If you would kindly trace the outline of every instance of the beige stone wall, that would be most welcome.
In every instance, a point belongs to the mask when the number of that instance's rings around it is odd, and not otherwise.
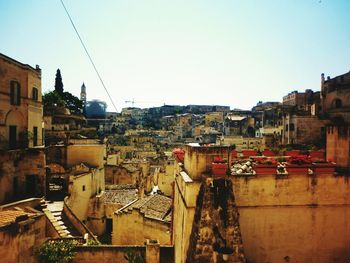
[[[321,139],[321,127],[325,127],[325,120],[321,120],[316,117],[318,116],[290,116],[288,121],[288,116],[284,119],[284,123],[285,123],[282,143],[287,144],[293,143],[298,144],[309,144],[317,142]],[[290,124],[294,124],[294,131],[286,130],[287,123],[290,128]]]
[[[45,230],[46,223],[45,222],[45,217],[43,215],[39,216],[39,217],[20,222],[17,226],[13,225],[8,228],[4,228],[0,229],[0,262],[32,263],[36,263],[36,260],[34,256],[34,252],[41,244],[44,240],[46,231]]]
[[[82,145],[71,145],[67,146],[67,164],[69,167],[77,164],[84,163],[90,166],[101,168],[104,166],[104,159],[105,145],[103,144],[89,144],[85,145],[81,144]]]
[[[69,191],[69,198],[67,202],[68,205],[75,215],[82,221],[86,221],[88,214],[88,209],[90,200],[94,195],[93,193],[94,191],[91,186],[91,181],[92,173],[87,173],[77,176],[71,176],[70,180]]]
[[[62,212],[66,217],[69,221],[80,234],[82,236],[83,236],[87,233],[89,234],[89,238],[95,240],[96,242],[94,235],[96,235],[94,231],[93,233],[90,228],[88,228],[84,222],[82,222],[80,218],[76,215],[75,210],[74,212],[70,206],[69,208],[69,199],[66,197],[64,200],[63,210]]]
[[[156,220],[144,217],[137,209],[134,209],[129,212],[125,213],[113,214],[113,220],[112,243],[114,245],[143,245],[146,239],[153,239],[158,240],[160,244],[165,245],[171,244],[171,235],[170,224]]]
[[[30,150],[17,150],[5,152],[0,154],[0,204],[6,203],[26,197],[42,197],[45,193],[45,166],[46,164],[44,151],[39,149],[32,149]],[[36,181],[35,184],[28,189],[27,185],[27,181],[30,176],[34,176]]]
[[[336,162],[337,166],[344,167],[350,167],[350,154],[349,150],[350,142],[350,135],[349,137],[350,130],[348,126],[327,126],[327,136],[326,159],[331,161]]]
[[[184,169],[190,176],[194,180],[200,177],[204,173],[210,173],[211,169],[212,163],[215,157],[220,157],[226,160],[230,161],[231,156],[230,155],[232,148],[224,146],[216,147],[212,146],[208,147],[194,147],[186,145],[185,148]]]
[[[205,116],[205,123],[206,125],[210,125],[211,122],[217,122],[222,123],[224,119],[224,115],[223,112],[209,112],[211,113],[206,113]]]
[[[265,148],[265,146],[263,138],[254,138],[239,136],[225,136],[223,140],[222,140],[219,142],[223,145],[230,145],[235,144],[237,150],[248,149],[264,150]]]
[[[141,252],[145,253],[145,247],[143,246],[105,246],[83,246],[77,248],[77,252],[74,258],[73,263],[99,262],[122,263],[128,263],[129,261],[124,258],[126,250],[130,250],[136,253],[140,253]],[[151,263],[150,261],[146,263]]]
[[[91,172],[85,173],[77,176],[73,175],[70,176],[69,193],[70,194],[67,203],[72,210],[79,219],[86,222],[88,215],[89,207],[95,196],[104,190],[104,169],[93,169]]]
[[[173,234],[174,256],[175,262],[186,262],[187,252],[189,245],[195,211],[197,197],[199,192],[200,183],[191,180],[182,173],[180,174],[177,170],[176,175],[174,189],[173,226]]]
[[[240,215],[240,222],[245,254],[248,261],[253,262],[286,262],[289,257],[290,262],[349,262],[350,254],[348,245],[350,241],[350,225],[346,222],[350,212],[350,187],[346,177],[330,175],[307,176],[295,175],[285,179],[277,179],[271,175],[260,176],[249,178],[238,177],[232,178],[234,192]]]
[[[146,256],[146,246],[81,246],[76,248],[76,254],[72,263],[100,262],[117,263],[130,263],[123,257],[126,255],[126,251],[131,251],[136,254],[137,253]],[[173,248],[170,246],[160,246],[160,253],[159,257],[160,261],[155,261],[154,257],[150,257],[150,259],[145,258],[146,263],[169,263],[173,262]]]
[[[341,262],[350,262],[349,242],[350,240],[350,226],[347,221],[350,215],[350,206],[324,206],[318,207],[300,206],[288,207],[277,207],[239,208],[241,232],[243,237],[243,244],[246,257],[251,262],[286,262],[285,258],[288,257],[291,262],[312,262],[316,263]]]
[[[38,145],[42,145],[41,141],[42,135],[42,124],[43,120],[42,118],[41,73],[40,69],[37,70],[27,65],[18,62],[11,59],[0,56],[0,73],[1,71],[0,80],[0,148],[5,149],[8,147],[9,131],[9,125],[17,125],[17,140],[23,139],[18,136],[24,131],[33,132],[33,126],[38,126]],[[20,85],[20,96],[21,98],[20,105],[10,105],[10,85],[11,81],[17,81]],[[32,98],[32,91],[33,87],[38,88],[38,101],[34,101]],[[29,146],[33,145],[32,138],[29,142]]]
[[[115,185],[126,184],[135,184],[139,177],[140,172],[138,171],[132,172],[128,172],[126,168],[118,166],[113,166],[107,165],[109,166],[105,166],[106,179],[106,183],[109,184]]]
[[[169,196],[173,196],[173,192],[174,176],[174,170],[175,166],[174,161],[169,161],[165,163],[164,172],[159,172],[158,175],[158,186],[161,191],[166,195]]]
[[[107,157],[107,162],[106,160],[107,165],[118,165],[120,162],[120,154],[119,152],[115,154],[109,154]]]

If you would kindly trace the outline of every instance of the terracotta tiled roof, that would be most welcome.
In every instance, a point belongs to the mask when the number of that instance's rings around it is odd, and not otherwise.
[[[124,206],[130,203],[138,198],[137,189],[133,188],[131,189],[124,189],[110,190],[106,190],[103,196],[103,202],[106,203],[121,204],[119,205]]]
[[[12,223],[15,222],[17,217],[22,216],[27,216],[29,217],[35,215],[34,213],[30,213],[22,211],[14,210],[6,210],[4,211],[0,211],[0,226],[4,226]]]
[[[151,195],[144,198],[138,200],[132,204],[132,205],[120,210],[118,210],[122,212],[124,210],[126,211],[130,209],[137,209],[146,217],[150,218],[167,222],[171,222],[171,213],[172,199],[168,197],[163,195],[155,194],[156,195]]]

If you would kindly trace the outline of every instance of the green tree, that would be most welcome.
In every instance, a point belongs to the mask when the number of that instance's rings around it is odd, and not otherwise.
[[[37,258],[40,263],[69,263],[73,261],[75,254],[74,249],[76,245],[75,241],[71,240],[49,240],[41,245],[41,246],[35,253]]]
[[[83,103],[79,98],[68,92],[64,92],[62,95],[62,97],[64,101],[65,105],[71,112],[80,113],[82,112],[83,107]]]
[[[43,95],[43,103],[44,109],[47,108],[55,106],[68,108],[71,112],[80,113],[82,112],[83,105],[81,100],[77,97],[68,92],[65,92],[61,94],[54,90]]]
[[[52,107],[53,106],[64,107],[65,105],[65,103],[61,95],[55,90],[44,94],[42,100],[43,100],[43,104],[44,108]]]
[[[63,92],[63,85],[62,78],[61,74],[60,69],[57,69],[55,81],[55,91],[56,91],[60,94],[64,93]]]

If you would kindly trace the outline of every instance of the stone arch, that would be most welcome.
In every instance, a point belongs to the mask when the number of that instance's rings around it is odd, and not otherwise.
[[[18,146],[22,147],[26,147],[27,140],[23,140],[23,136],[20,136],[21,132],[25,132],[26,125],[25,127],[26,122],[25,119],[22,114],[19,110],[10,110],[6,115],[5,120],[6,130],[6,137],[8,141],[8,146],[10,149],[14,149],[18,148]]]
[[[6,126],[14,125],[18,127],[24,128],[25,126],[25,119],[21,112],[18,110],[11,110],[6,114],[5,121]]]

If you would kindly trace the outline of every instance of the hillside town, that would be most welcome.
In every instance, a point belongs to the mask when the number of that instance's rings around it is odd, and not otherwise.
[[[52,76],[53,90],[44,94],[42,89],[40,65],[32,66],[0,53],[0,231],[1,239],[0,254],[1,262],[150,262],[350,262],[350,227],[347,220],[350,209],[349,169],[350,165],[350,72],[330,77],[320,73],[320,86],[302,91],[292,90],[278,101],[259,101],[249,110],[222,105],[164,105],[159,107],[141,108],[131,105],[118,112],[107,112],[107,102],[89,99],[89,86],[82,83],[79,96],[70,93],[70,87],[63,86],[65,69],[57,69],[56,76]]]

